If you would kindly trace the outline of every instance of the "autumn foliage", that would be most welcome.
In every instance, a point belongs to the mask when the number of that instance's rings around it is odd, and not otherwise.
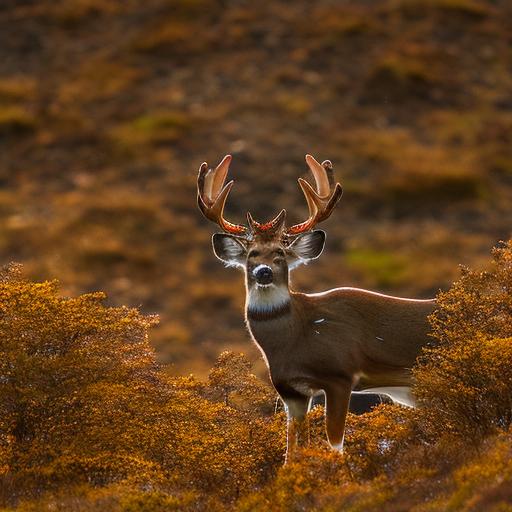
[[[322,407],[316,407],[308,416],[309,443],[290,464],[284,467],[285,419],[271,387],[254,376],[250,364],[241,353],[223,352],[205,382],[191,377],[172,377],[157,362],[148,341],[148,330],[157,321],[132,309],[104,307],[102,294],[89,294],[70,299],[60,297],[56,282],[33,283],[24,279],[16,265],[3,270],[0,280],[0,505],[3,510],[37,511],[44,508],[59,511],[159,512],[177,510],[300,511],[304,510],[405,511],[466,510],[509,511],[512,498],[512,434],[510,430],[512,385],[512,242],[494,250],[492,270],[482,273],[464,269],[459,281],[438,296],[438,307],[432,317],[432,342],[422,355],[415,370],[415,392],[421,407],[414,409],[385,404],[364,415],[349,417],[345,453],[330,451],[325,442]]]
[[[440,293],[438,299],[440,306],[432,317],[433,335],[437,342],[435,347],[426,350],[416,371],[416,395],[432,416],[433,421],[442,422],[446,428],[456,433],[474,438],[488,434],[498,429],[508,429],[512,421],[512,242],[493,250],[493,268],[487,272],[474,272],[464,267],[460,280],[447,292]]]
[[[405,297],[429,298],[457,278],[459,262],[480,268],[495,240],[509,236],[512,213],[512,68],[510,64],[511,0],[276,0],[270,1],[204,0],[0,0],[0,262],[22,261],[27,276],[37,281],[58,278],[63,293],[70,296],[105,289],[110,305],[131,305],[159,315],[162,321],[151,333],[159,362],[172,364],[174,373],[206,376],[221,350],[243,351],[256,361],[258,353],[248,345],[241,314],[244,292],[240,274],[223,270],[211,255],[211,227],[198,212],[195,199],[197,169],[203,160],[214,166],[227,153],[234,155],[229,178],[237,182],[225,208],[227,217],[240,224],[249,210],[263,222],[285,207],[290,224],[301,221],[308,213],[296,178],[311,179],[303,159],[306,152],[331,161],[345,192],[337,211],[323,225],[329,235],[325,253],[317,263],[294,271],[294,285],[299,291],[318,292],[341,285],[362,287]],[[265,375],[262,363],[254,368],[257,375]]]
[[[206,395],[216,395],[216,385],[207,388],[192,378],[170,378],[156,364],[153,352],[148,343],[147,330],[156,319],[144,317],[132,309],[103,307],[103,294],[91,294],[72,299],[58,297],[56,282],[32,283],[23,280],[14,266],[3,272],[0,287],[1,392],[0,399],[0,497],[4,506],[13,506],[21,500],[43,500],[46,493],[54,493],[63,510],[70,510],[79,495],[88,503],[88,509],[106,510],[105,500],[116,510],[168,510],[173,504],[181,510],[187,503],[200,504],[229,501],[265,482],[281,464],[284,446],[282,415],[266,416],[226,405]],[[259,387],[251,386],[251,393],[258,402],[257,390],[266,395],[270,392],[261,382]]]

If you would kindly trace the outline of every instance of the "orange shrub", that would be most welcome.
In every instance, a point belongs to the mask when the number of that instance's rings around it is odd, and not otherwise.
[[[102,305],[103,294],[83,295],[73,300],[58,297],[56,283],[30,283],[21,278],[17,269],[13,267],[2,272],[0,279],[0,433],[0,505],[16,504],[21,500],[36,498],[46,491],[58,493],[81,484],[101,487],[123,482],[132,489],[160,490],[166,497],[196,492],[197,502],[230,501],[267,480],[282,462],[284,447],[283,415],[269,417],[209,400],[203,386],[190,379],[170,378],[157,365],[147,338],[147,329],[156,321],[128,308],[108,308]],[[247,396],[248,390],[240,383],[238,391]]]
[[[274,411],[277,398],[275,390],[263,382],[252,373],[252,363],[241,353],[236,353],[224,350],[219,356],[214,366],[210,371],[208,380],[209,390],[209,398],[222,401],[227,405],[231,405],[246,410],[252,410],[257,409],[264,414],[269,414]]]
[[[448,291],[437,296],[439,306],[432,316],[433,333],[439,344],[426,349],[415,372],[416,383],[415,394],[433,423],[438,423],[454,433],[479,438],[497,428],[509,428],[512,420],[512,244],[508,242],[505,247],[493,250],[494,266],[490,272],[476,272],[464,269],[461,279]]]
[[[384,404],[361,416],[348,416],[344,454],[332,451],[325,441],[323,407],[316,407],[307,416],[308,445],[284,468],[285,413],[274,413],[276,393],[252,374],[251,365],[242,354],[222,352],[205,383],[190,377],[170,377],[157,365],[148,341],[148,328],[156,322],[129,308],[109,308],[102,305],[103,294],[88,294],[70,300],[58,296],[56,283],[31,283],[21,279],[18,267],[12,266],[0,274],[0,507],[30,512],[44,509],[77,512],[163,512],[169,510],[224,510],[284,512],[310,510],[397,511],[420,510],[505,510],[511,495],[512,353],[511,263],[512,244],[495,251],[495,268],[486,274],[465,271],[460,281],[439,297],[439,307],[431,318],[437,342],[426,349],[415,372],[419,409]]]

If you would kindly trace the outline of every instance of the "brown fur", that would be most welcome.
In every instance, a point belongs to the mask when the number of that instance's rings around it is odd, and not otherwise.
[[[306,162],[315,177],[316,190],[303,179],[298,179],[309,206],[309,219],[286,229],[286,213],[283,209],[272,221],[261,225],[248,214],[248,227],[232,224],[223,218],[224,205],[233,182],[224,185],[231,157],[227,155],[213,172],[204,163],[200,168],[198,178],[198,204],[204,215],[218,224],[227,234],[214,234],[213,247],[216,256],[229,265],[244,268],[246,279],[246,322],[252,336],[265,358],[273,384],[285,404],[288,415],[288,457],[296,445],[298,432],[314,394],[324,391],[326,398],[326,427],[328,439],[332,446],[341,448],[351,390],[379,389],[405,404],[409,398],[404,390],[411,386],[411,369],[421,349],[428,341],[428,317],[436,302],[405,299],[352,288],[338,288],[319,294],[306,294],[290,291],[289,269],[319,257],[325,241],[325,232],[313,229],[316,224],[328,218],[341,196],[341,184],[335,183],[331,162],[325,161],[321,164],[310,155],[306,155]]]
[[[341,448],[346,418],[351,391],[387,387],[411,387],[411,369],[421,349],[428,341],[428,317],[435,305],[435,300],[416,300],[394,297],[356,288],[339,288],[318,294],[305,294],[290,290],[288,265],[297,259],[293,246],[284,242],[277,235],[272,239],[255,237],[246,244],[244,257],[239,263],[245,269],[247,294],[246,323],[253,339],[260,349],[268,366],[271,379],[287,408],[289,419],[288,450],[290,455],[296,444],[296,433],[308,409],[311,397],[322,390],[326,396],[326,429],[330,445]],[[272,268],[275,288],[258,288],[252,273],[258,265],[266,265]],[[267,300],[278,288],[289,300],[270,309],[255,310],[255,304],[265,305]]]

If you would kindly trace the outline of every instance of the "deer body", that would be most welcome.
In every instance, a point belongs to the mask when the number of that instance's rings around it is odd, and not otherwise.
[[[434,301],[404,299],[353,288],[339,288],[317,294],[289,293],[289,309],[284,309],[281,302],[275,316],[268,308],[265,315],[251,313],[258,307],[253,294],[248,296],[246,307],[246,322],[252,337],[264,355],[273,385],[287,406],[294,414],[294,418],[300,422],[309,408],[310,399],[320,391],[325,392],[327,409],[326,420],[328,439],[333,446],[340,447],[343,437],[345,418],[352,390],[386,393],[394,400],[407,405],[414,405],[407,390],[411,385],[411,369],[422,347],[428,340],[428,316],[433,309]],[[333,411],[333,401],[338,409]]]
[[[291,290],[289,279],[290,270],[319,256],[325,244],[325,232],[311,228],[328,216],[341,195],[340,185],[333,186],[331,162],[319,163],[308,155],[306,159],[317,181],[317,193],[303,180],[299,181],[308,201],[310,216],[306,222],[285,229],[285,210],[269,223],[259,224],[248,214],[249,229],[229,223],[222,216],[223,207],[232,182],[223,187],[230,158],[226,157],[216,170],[206,172],[205,163],[200,169],[198,198],[200,208],[207,217],[219,223],[228,234],[213,235],[213,248],[216,256],[228,265],[243,268],[246,278],[246,323],[267,364],[272,382],[285,405],[288,416],[288,458],[299,440],[303,421],[315,393],[324,392],[326,400],[326,429],[329,442],[335,448],[342,449],[345,422],[352,390],[387,393],[393,400],[413,406],[413,400],[408,391],[411,385],[411,370],[419,353],[428,340],[428,318],[436,301],[399,298],[356,288],[338,288],[315,294],[305,294]]]
[[[310,380],[313,388],[324,389],[314,384],[336,375],[348,379],[360,389],[370,389],[376,387],[411,386],[409,370],[413,365],[421,348],[427,341],[428,326],[427,317],[433,309],[433,301],[401,299],[354,288],[340,288],[319,294],[307,294],[290,292],[290,309],[273,317],[251,318],[251,302],[246,305],[247,325],[253,338],[264,354],[274,383],[285,382],[292,384],[295,379]]]

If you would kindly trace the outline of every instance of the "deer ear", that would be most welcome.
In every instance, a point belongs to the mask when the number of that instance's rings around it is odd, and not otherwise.
[[[228,266],[243,267],[245,266],[246,248],[242,242],[236,237],[232,235],[221,233],[215,233],[212,237],[213,250],[216,257],[222,261]]]
[[[294,268],[302,264],[306,264],[311,260],[318,258],[321,254],[325,245],[326,233],[322,230],[315,230],[313,231],[307,232],[297,237],[290,245],[288,249],[293,259],[290,264],[290,268]]]

